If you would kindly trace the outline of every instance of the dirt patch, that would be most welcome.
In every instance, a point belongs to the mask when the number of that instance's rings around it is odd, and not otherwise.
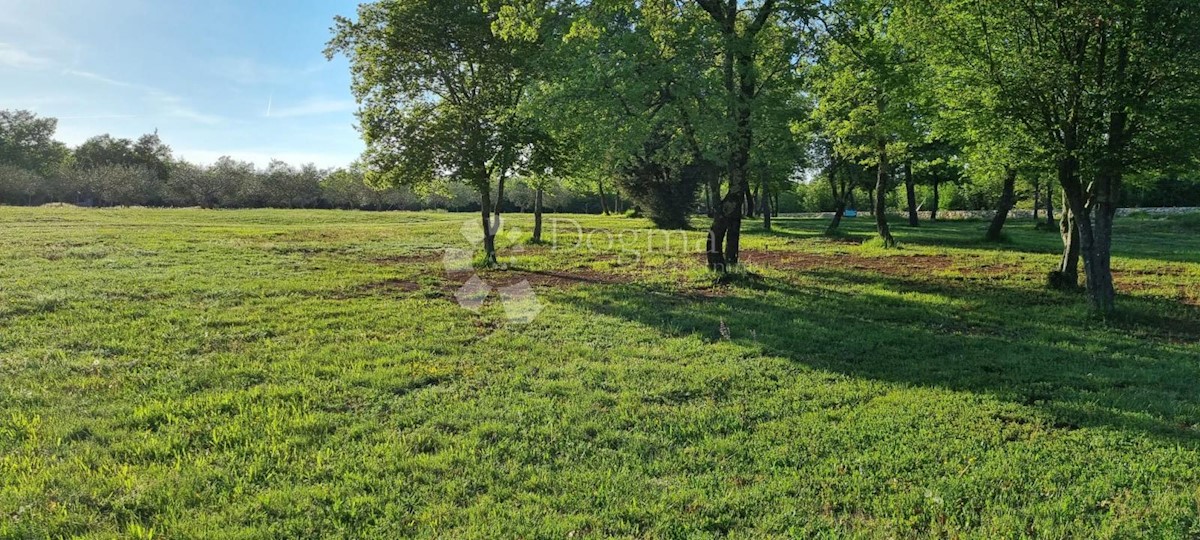
[[[822,236],[815,239],[817,243],[861,246],[866,240],[865,238],[850,236]]]
[[[930,272],[950,269],[954,267],[954,261],[948,256],[916,255],[904,255],[877,257],[867,257],[847,253],[830,255],[781,251],[770,251],[751,250],[742,252],[742,262],[778,269],[804,272],[819,269],[837,269],[863,271],[869,271],[882,274],[906,277],[927,276]]]

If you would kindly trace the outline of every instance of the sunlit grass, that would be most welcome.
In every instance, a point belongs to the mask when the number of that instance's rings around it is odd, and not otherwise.
[[[985,223],[954,222],[895,229],[902,250],[871,247],[872,223],[849,219],[840,238],[826,239],[822,221],[781,219],[770,234],[750,223],[743,238],[746,275],[723,285],[704,267],[702,230],[664,236],[644,219],[558,216],[630,241],[584,249],[560,232],[558,245],[530,246],[515,234],[500,256],[510,269],[483,272],[488,281],[531,280],[544,310],[530,325],[510,324],[498,300],[473,313],[454,301],[461,279],[442,268],[444,248],[470,249],[460,230],[470,215],[301,211],[99,210],[0,208],[0,537],[538,537],[1111,537],[1188,538],[1200,531],[1200,238],[1193,218],[1120,220],[1115,264],[1123,314],[1108,324],[1089,318],[1083,297],[1045,290],[1044,277],[1057,259],[1057,236],[1015,221],[1003,246],[980,242]],[[509,224],[528,234],[531,216],[512,216]]]

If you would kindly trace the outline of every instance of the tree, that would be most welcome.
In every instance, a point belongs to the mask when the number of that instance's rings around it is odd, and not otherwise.
[[[163,142],[156,131],[154,133],[142,135],[131,147],[133,162],[151,170],[162,185],[168,181],[172,159],[172,149]]]
[[[824,166],[821,172],[821,176],[829,185],[833,203],[833,211],[834,215],[826,230],[827,236],[836,234],[847,211],[850,207],[854,191],[867,185],[869,178],[869,171],[860,164],[852,160],[847,159],[836,152],[828,141],[823,141],[817,147],[824,159]]]
[[[364,156],[368,181],[378,185],[430,185],[440,176],[471,185],[480,196],[486,263],[496,264],[495,236],[497,232],[504,184],[514,163],[521,130],[516,113],[528,90],[529,74],[522,68],[537,48],[524,41],[503,39],[494,32],[498,3],[478,0],[396,0],[359,5],[357,21],[338,16],[326,53],[329,58],[341,53],[350,59],[354,93],[359,103],[360,130],[368,147]],[[492,200],[492,185],[497,185],[499,196]]]
[[[44,176],[50,174],[63,163],[69,152],[63,144],[53,139],[57,126],[57,118],[42,118],[29,111],[19,110],[0,110],[0,165],[9,165]]]
[[[599,195],[601,213],[619,212],[622,195],[660,227],[685,227],[694,208],[695,190],[685,185],[708,184],[714,165],[717,112],[712,110],[711,97],[718,91],[713,74],[712,32],[707,14],[690,2],[544,2],[530,0],[518,11],[531,14],[510,24],[539,35],[546,49],[538,57],[542,80],[532,98],[539,126],[564,149],[559,175],[570,184]]]
[[[253,163],[239,162],[225,155],[210,167],[202,167],[188,163],[178,163],[174,165],[166,188],[168,202],[177,205],[193,205],[208,209],[237,206],[241,203],[241,192],[255,178],[255,169]]]
[[[32,204],[34,198],[39,192],[44,181],[42,177],[29,170],[9,164],[0,164],[0,201],[14,201],[20,204]]]
[[[752,117],[755,134],[749,162],[749,179],[754,191],[747,203],[757,202],[765,230],[772,230],[772,219],[778,210],[778,195],[793,188],[793,179],[797,172],[809,164],[808,149],[812,146],[811,125],[808,121],[812,108],[811,98],[804,91],[802,73],[794,52],[804,48],[804,35],[785,26],[776,24],[765,27],[760,34],[760,53],[756,58],[756,70],[766,75],[756,94]]]
[[[130,139],[115,138],[108,134],[104,134],[90,138],[75,149],[74,155],[75,159],[75,164],[78,168],[85,169],[96,168],[104,166],[127,166],[140,164],[133,148],[134,144]]]
[[[724,150],[728,190],[715,209],[707,245],[709,269],[721,271],[739,265],[740,233],[744,205],[750,192],[749,179],[755,132],[753,118],[756,101],[765,85],[772,81],[757,69],[763,42],[759,38],[765,28],[784,12],[784,3],[773,0],[765,0],[757,6],[744,6],[737,0],[695,0],[709,16],[720,36],[721,70],[725,97],[728,107],[726,114],[727,141]],[[782,51],[787,59],[796,56],[799,51]],[[787,11],[793,13],[800,8]]]
[[[875,170],[876,181],[873,191],[873,207],[878,235],[886,247],[896,246],[886,215],[886,196],[891,189],[894,161],[907,152],[911,143],[920,138],[915,122],[918,97],[916,82],[922,67],[903,35],[892,24],[896,15],[895,6],[887,0],[842,0],[830,4],[822,18],[826,30],[815,82],[819,103],[816,116],[838,154]]]
[[[1009,4],[960,0],[931,0],[924,36],[953,71],[959,88],[990,88],[995,98],[993,112],[1024,128],[1031,139],[1051,153],[1064,200],[1063,225],[1064,257],[1051,282],[1076,287],[1081,255],[1091,308],[1107,317],[1116,310],[1111,268],[1112,228],[1124,178],[1132,170],[1146,162],[1188,160],[1196,151],[1195,144],[1181,145],[1195,129],[1200,91],[1200,34],[1194,31],[1200,20],[1200,6],[1190,0],[1082,0],[1022,3],[1018,10]]]
[[[88,190],[95,195],[99,206],[115,205],[130,206],[145,205],[157,199],[159,195],[157,178],[152,170],[138,165],[102,165],[85,169],[81,169],[77,171]]]

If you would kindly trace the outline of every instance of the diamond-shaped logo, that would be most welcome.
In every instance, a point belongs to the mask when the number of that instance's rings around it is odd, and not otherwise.
[[[543,309],[531,284],[527,280],[513,285],[502,288],[498,291],[507,318],[511,323],[526,324],[533,321]],[[486,300],[492,293],[494,288],[482,279],[478,274],[474,274],[454,295],[461,307],[477,313],[481,312]],[[443,268],[449,274],[454,275],[473,271],[472,251],[449,247],[443,254]],[[464,239],[475,249],[482,245],[485,238],[482,220],[471,219],[463,222],[460,230]],[[497,238],[504,240],[518,251],[522,250],[522,232],[516,228],[505,229],[503,220],[497,220],[488,224],[495,225]]]

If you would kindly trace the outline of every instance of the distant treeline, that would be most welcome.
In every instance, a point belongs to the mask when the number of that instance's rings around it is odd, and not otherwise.
[[[224,208],[327,208],[373,210],[419,210],[478,211],[480,198],[473,188],[451,181],[418,194],[406,186],[378,188],[368,185],[357,167],[322,169],[310,164],[298,166],[275,160],[265,168],[224,156],[212,165],[197,165],[178,159],[155,132],[133,140],[100,135],[72,149],[53,139],[58,120],[23,111],[0,111],[0,203],[11,205],[74,204],[84,206],[146,206]],[[1122,204],[1132,207],[1200,206],[1200,174],[1167,176],[1137,175],[1127,181]],[[543,186],[543,208],[556,212],[597,213],[607,210],[626,211],[631,209],[613,183],[609,189],[593,183],[561,182]],[[981,210],[994,208],[997,192],[991,185],[962,178],[942,186],[937,205],[941,210]],[[837,207],[826,181],[796,183],[779,195],[777,212],[830,212]],[[506,211],[531,211],[537,192],[518,178],[505,189]],[[932,209],[934,198],[929,186],[917,186],[919,206]],[[869,208],[870,193],[865,188],[850,198],[863,208]],[[899,190],[888,194],[891,204],[899,205],[902,194]],[[601,189],[607,189],[606,200],[601,204]]]

